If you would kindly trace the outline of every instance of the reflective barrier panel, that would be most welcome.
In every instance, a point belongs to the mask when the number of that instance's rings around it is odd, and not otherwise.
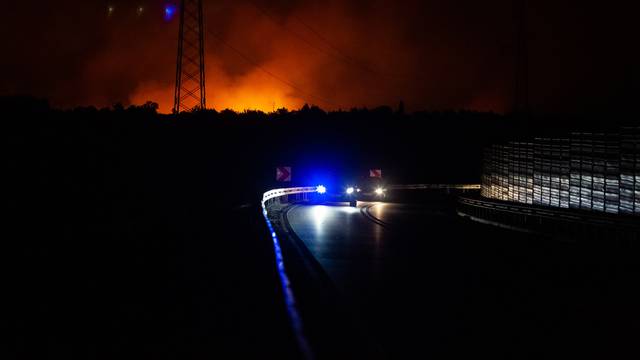
[[[481,193],[483,197],[492,199],[543,206],[579,209],[617,214],[640,214],[640,127],[629,128],[621,128],[617,133],[600,133],[578,132],[572,133],[566,137],[541,137],[528,141],[513,141],[503,144],[495,144],[485,149]]]

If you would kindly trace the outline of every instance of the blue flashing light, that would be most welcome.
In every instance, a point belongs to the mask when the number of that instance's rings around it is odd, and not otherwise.
[[[321,185],[319,185],[318,187],[317,185],[316,192],[320,194],[325,194],[327,190],[325,186]]]
[[[176,6],[172,4],[166,4],[164,10],[164,17],[166,21],[171,21],[173,18],[176,12]]]

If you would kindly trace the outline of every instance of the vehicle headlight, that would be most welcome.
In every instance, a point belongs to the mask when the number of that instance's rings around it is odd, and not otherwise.
[[[346,193],[349,194],[353,194],[355,190],[353,187],[350,187],[346,189]]]
[[[381,188],[377,188],[376,190],[375,188],[375,193],[380,196],[381,195],[383,195],[385,191],[385,189]]]
[[[321,185],[319,185],[318,187],[317,185],[316,192],[320,194],[325,194],[327,190],[325,186]]]

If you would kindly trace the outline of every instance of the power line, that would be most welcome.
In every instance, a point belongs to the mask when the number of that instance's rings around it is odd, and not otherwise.
[[[387,78],[384,80],[390,80],[391,76],[386,76],[367,67],[354,59],[347,56],[338,51],[338,54],[336,54],[316,45],[303,36],[295,32],[285,25],[279,22],[270,12],[251,0],[247,1],[258,11],[272,22],[294,37],[301,41],[311,48],[333,59],[343,63],[349,67],[353,67],[357,68],[364,74],[373,75],[379,78]],[[363,83],[362,85],[370,95],[377,96],[383,95],[380,91],[376,91],[377,88],[373,88]],[[390,85],[395,87],[399,86],[398,82]],[[401,80],[396,77],[394,80]],[[396,89],[400,92],[400,89]]]
[[[254,2],[255,1],[248,0],[249,3],[257,10],[271,21],[279,26],[288,33],[303,42],[310,47],[328,56],[353,66],[359,67],[363,70],[370,73],[380,76],[381,75],[372,70],[355,61],[351,58],[343,55],[340,51],[336,51],[333,46],[330,46],[331,49],[337,53],[331,52],[314,44],[304,37],[295,32],[285,25],[281,24],[270,12]]]
[[[320,47],[315,45],[304,37],[293,31],[281,23],[272,15],[265,9],[260,6],[252,1],[247,1],[257,10],[271,21],[281,27],[288,33],[303,42],[310,47],[328,56],[336,58],[336,55]]]
[[[326,44],[331,51],[325,49],[316,45],[305,37],[299,34],[286,25],[281,22],[267,10],[258,4],[253,0],[247,0],[247,2],[272,22],[283,29],[283,30],[301,41],[311,48],[350,67],[355,68],[363,75],[367,74],[372,75],[388,84],[401,98],[407,89],[412,89],[416,86],[421,87],[429,81],[421,75],[411,74],[400,74],[382,73],[377,71],[358,60],[350,56],[341,50],[318,31],[310,25],[294,14],[290,15],[294,19],[310,32]],[[366,92],[373,96],[385,96],[384,92],[376,91],[377,87],[372,87],[365,84],[361,83]]]
[[[327,45],[333,52],[328,51],[323,48],[317,46],[304,37],[295,32],[285,25],[281,23],[265,9],[252,0],[247,0],[251,5],[274,23],[293,36],[297,38],[312,48],[326,55],[343,62],[348,65],[358,68],[363,71],[377,76],[383,78],[399,80],[409,80],[422,79],[422,76],[411,75],[389,74],[382,73],[371,68],[354,58],[350,56],[341,50],[318,31],[294,14],[290,16],[299,23],[306,29]]]
[[[333,106],[337,108],[343,108],[334,102],[323,97],[306,92],[305,90],[281,77],[267,69],[258,63],[229,43],[220,35],[208,29],[206,31],[217,39],[224,45],[233,51],[246,62],[254,66],[264,73],[278,81],[284,84],[297,91],[301,94],[314,99],[319,100],[324,103]],[[299,97],[301,99],[307,101],[307,99]]]
[[[362,66],[365,70],[373,72],[369,67],[364,66],[354,59],[340,50],[321,34],[301,19],[294,14],[292,17],[305,28],[312,33],[322,41],[326,43],[330,48],[343,58],[351,63],[358,66]]]

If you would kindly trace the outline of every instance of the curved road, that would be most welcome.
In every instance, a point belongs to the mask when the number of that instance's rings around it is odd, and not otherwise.
[[[361,328],[368,333],[372,343],[379,344],[381,358],[403,356],[419,353],[426,355],[435,355],[441,351],[439,345],[451,337],[457,320],[455,313],[460,306],[464,297],[461,284],[465,281],[461,271],[462,259],[456,244],[448,241],[446,236],[435,236],[441,231],[446,231],[457,219],[444,216],[441,210],[392,203],[360,203],[358,208],[330,205],[295,206],[289,210],[286,217],[291,228],[312,254],[337,288],[341,297],[354,315],[352,321],[362,324]],[[430,236],[424,233],[428,229]],[[423,348],[430,342],[429,348]],[[415,328],[422,329],[416,333]]]
[[[615,271],[617,265],[609,265],[611,260],[600,258],[575,244],[557,242],[468,222],[444,210],[446,205],[438,202],[426,206],[379,203],[360,203],[358,209],[336,205],[295,205],[286,214],[287,222],[337,288],[338,296],[352,315],[352,319],[378,349],[379,358],[457,358],[462,356],[523,357],[566,354],[571,357],[581,353],[592,356],[600,349],[605,352],[629,350],[628,344],[610,342],[629,333],[626,315],[612,317],[608,310],[620,304],[621,299],[601,283],[603,278],[614,277],[607,271]]]
[[[336,285],[342,289],[353,289],[353,287],[370,287],[387,280],[390,274],[405,265],[412,244],[405,234],[398,236],[397,226],[401,226],[414,232],[420,231],[420,215],[424,214],[423,209],[400,204],[378,203],[360,203],[359,208],[337,205],[294,206],[287,214],[287,220],[291,228],[310,251]]]

